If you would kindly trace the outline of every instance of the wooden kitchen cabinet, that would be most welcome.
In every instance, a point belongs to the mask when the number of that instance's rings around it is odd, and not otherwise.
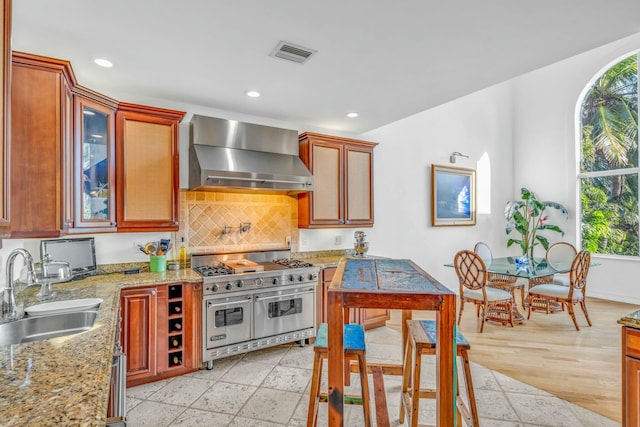
[[[640,426],[640,330],[624,326],[622,328],[622,371],[623,393],[622,403],[623,405],[623,427],[636,427]]]
[[[197,370],[202,363],[201,340],[202,310],[201,312],[202,287],[200,283],[176,283],[145,288],[124,289],[121,294],[121,304],[123,317],[122,340],[124,352],[127,356],[127,387],[168,378]]]
[[[159,302],[158,315],[158,341],[157,350],[158,374],[163,378],[178,375],[199,369],[202,362],[201,341],[202,331],[201,327],[202,319],[201,303],[202,299],[202,287],[201,283],[191,284],[181,284],[177,283],[164,286],[166,298]]]
[[[390,319],[390,310],[386,309],[353,309],[350,311],[349,322],[351,323],[362,324],[366,330],[384,326],[386,325],[386,321]],[[328,309],[328,297],[327,292],[337,268],[333,267],[321,269],[319,286],[317,288],[317,313],[316,330],[318,327],[319,323],[328,323],[327,313]]]
[[[115,187],[115,114],[117,102],[82,87],[76,87],[74,91],[74,114],[75,120],[73,156],[71,160],[73,165],[72,181],[73,201],[72,206],[73,218],[67,229],[68,233],[107,232],[116,230]]]
[[[30,237],[58,237],[63,234],[127,231],[178,231],[178,202],[179,180],[178,155],[178,124],[185,113],[181,112],[119,102],[77,84],[71,65],[68,61],[13,51],[11,60],[11,96],[11,123],[2,130],[10,132],[11,147],[0,151],[0,187],[8,186],[0,200],[0,236],[19,238]],[[14,171],[9,182],[9,170]]]
[[[71,104],[70,87],[76,83],[69,62],[22,53],[14,52],[12,59],[11,98],[11,128],[10,169],[12,170],[10,186],[10,215],[12,219],[10,230],[11,237],[59,237],[63,228],[63,199],[68,196],[63,191],[64,174],[63,161],[71,146]]]
[[[155,376],[157,372],[156,355],[157,328],[158,292],[156,287],[125,289],[121,292],[122,333],[121,341],[123,350],[127,357],[127,387],[145,382],[149,378]]]
[[[364,141],[306,132],[299,136],[299,156],[314,176],[314,191],[298,195],[298,227],[303,228],[329,228],[372,227],[374,222],[373,209],[373,149],[377,144]]]
[[[1,0],[3,14],[2,25],[2,30],[0,34],[1,59],[0,64],[0,90],[1,94],[0,111],[0,237],[10,236],[10,201],[9,197],[10,189],[10,167],[9,163],[10,129],[9,125],[10,109],[11,62],[11,0]]]
[[[118,231],[178,231],[179,164],[178,153],[178,125],[185,113],[181,112],[131,104],[120,103],[116,117],[116,149],[117,217]]]

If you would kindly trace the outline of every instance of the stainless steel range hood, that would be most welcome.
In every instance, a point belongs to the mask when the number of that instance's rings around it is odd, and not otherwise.
[[[189,180],[189,187],[193,190],[218,191],[223,190],[230,191],[255,190],[259,192],[279,192],[294,194],[313,190],[313,176],[298,156],[298,135],[296,131],[209,117],[194,115],[190,123]]]

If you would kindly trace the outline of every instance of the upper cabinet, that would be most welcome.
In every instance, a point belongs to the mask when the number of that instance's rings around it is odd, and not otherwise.
[[[12,63],[10,144],[6,152],[10,153],[9,166],[12,171],[9,195],[11,222],[1,220],[7,216],[0,215],[0,230],[5,237],[57,237],[63,234],[126,231],[174,231],[178,229],[178,125],[185,112],[121,103],[77,84],[69,62],[13,51]],[[8,206],[5,198],[1,206]]]
[[[0,111],[0,235],[9,235],[9,199],[8,195],[9,185],[9,158],[8,154],[9,134],[9,127],[8,122],[10,107],[9,101],[11,68],[11,0],[0,0],[2,5],[3,17],[2,21],[3,25],[0,35],[1,58],[0,63],[0,90],[1,94]]]
[[[298,227],[303,228],[372,227],[374,222],[373,209],[373,149],[377,144],[369,142],[306,132],[299,136],[300,148],[300,157],[314,175],[314,191],[298,195]]]
[[[185,113],[181,112],[121,103],[117,115],[116,126],[117,136],[116,140],[117,182],[117,222],[119,231],[147,231],[160,230],[175,231],[179,229],[178,214],[179,174],[178,141],[178,125]]]
[[[10,167],[12,172],[10,186],[10,214],[12,219],[10,229],[10,237],[58,237],[63,229],[63,188],[61,184],[64,178],[63,161],[65,152],[71,145],[71,104],[70,87],[74,84],[72,71],[68,62],[26,54],[14,52],[11,83]]]
[[[83,88],[76,91],[74,98],[75,123],[74,136],[73,187],[74,193],[73,202],[73,223],[68,232],[83,232],[116,231],[115,188],[115,117],[117,105],[115,101],[97,96]]]

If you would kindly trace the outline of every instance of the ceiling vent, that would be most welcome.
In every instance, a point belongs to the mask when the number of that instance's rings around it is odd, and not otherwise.
[[[291,43],[283,41],[281,41],[276,47],[272,53],[271,56],[297,63],[302,64],[306,63],[317,51],[315,50]]]

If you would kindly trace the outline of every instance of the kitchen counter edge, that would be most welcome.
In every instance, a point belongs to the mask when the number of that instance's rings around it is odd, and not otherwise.
[[[639,309],[618,320],[617,323],[629,327],[640,329],[640,309]]]

